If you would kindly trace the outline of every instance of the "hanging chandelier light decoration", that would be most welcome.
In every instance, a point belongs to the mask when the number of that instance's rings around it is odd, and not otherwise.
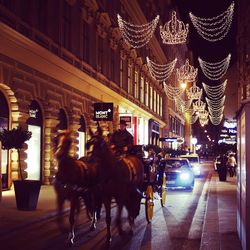
[[[206,106],[206,103],[202,101],[199,99],[197,101],[193,103],[193,108],[194,112],[197,112],[198,116],[200,111],[204,111]]]
[[[195,68],[189,64],[189,60],[187,58],[185,64],[178,69],[176,70],[177,80],[180,82],[194,82],[197,76],[198,70],[199,69]]]
[[[171,44],[171,45],[175,44],[179,44],[186,43],[187,36],[189,31],[189,24],[186,24],[186,25],[181,21],[178,20],[176,16],[176,12],[174,11],[173,10],[171,20],[165,23],[164,26],[160,26],[160,33],[162,40],[163,44]]]
[[[172,73],[177,61],[177,58],[176,58],[171,62],[170,63],[161,65],[162,64],[158,64],[149,59],[149,57],[146,58],[147,62],[147,65],[149,69],[149,71],[152,77],[157,80],[161,82],[163,82],[169,78]]]
[[[199,111],[198,113],[199,119],[203,119],[204,120],[208,118],[209,112],[208,111],[204,109],[204,110]]]
[[[206,84],[203,82],[202,81],[202,85],[205,91],[207,96],[208,96],[208,98],[212,99],[216,99],[220,98],[225,95],[224,94],[227,84],[227,78],[224,82],[216,86],[210,86]]]
[[[180,94],[179,96],[174,97],[175,104],[177,109],[180,113],[191,112],[193,113],[193,109],[192,112],[190,108],[192,102],[189,100],[185,101],[181,98]]]
[[[211,18],[206,18],[198,17],[194,15],[190,12],[189,13],[190,18],[193,24],[200,36],[201,36],[206,40],[210,41],[211,42],[215,42],[223,39],[227,34],[231,26],[232,21],[233,17],[234,7],[234,2],[232,2],[228,9],[219,15]]]
[[[202,127],[208,124],[209,120],[208,116],[207,118],[199,118],[199,122]]]
[[[174,100],[176,97],[181,95],[182,93],[183,95],[184,89],[178,87],[174,87],[170,85],[168,85],[164,82],[163,81],[164,90],[167,96],[170,100]]]
[[[118,13],[117,15],[118,25],[124,39],[126,43],[133,47],[134,48],[140,48],[147,44],[150,40],[152,37],[158,23],[159,19],[159,15],[158,15],[150,22],[145,24],[139,25],[133,24],[126,21],[122,19],[122,18]]]
[[[198,60],[201,68],[205,76],[211,80],[218,80],[222,78],[226,73],[230,63],[231,55],[229,52],[229,55],[221,61],[213,63],[204,61],[199,56]]]
[[[194,80],[193,86],[186,90],[186,93],[189,100],[196,100],[201,99],[203,91],[200,87],[196,86],[196,82]]]

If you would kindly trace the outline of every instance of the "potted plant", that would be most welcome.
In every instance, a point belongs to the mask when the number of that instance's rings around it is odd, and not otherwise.
[[[35,210],[36,208],[39,194],[41,185],[41,182],[37,180],[25,180],[23,174],[21,166],[20,155],[21,150],[23,147],[25,142],[29,140],[32,134],[30,131],[26,130],[21,127],[17,127],[10,130],[4,129],[0,132],[0,140],[2,144],[2,148],[8,150],[12,149],[16,149],[18,154],[18,165],[20,180],[14,180],[14,186],[16,201],[17,208],[21,210]]]

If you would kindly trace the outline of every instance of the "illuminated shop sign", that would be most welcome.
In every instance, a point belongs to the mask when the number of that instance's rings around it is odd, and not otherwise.
[[[177,142],[177,137],[163,137],[159,139],[160,141],[167,142]]]
[[[113,103],[94,103],[94,121],[112,121],[113,119]]]

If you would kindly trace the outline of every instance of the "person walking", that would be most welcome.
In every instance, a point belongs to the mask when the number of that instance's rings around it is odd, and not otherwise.
[[[120,155],[124,153],[129,153],[129,152],[134,144],[134,139],[132,135],[127,131],[126,127],[127,125],[125,121],[121,119],[120,124],[120,128],[114,132],[111,136],[110,141],[111,148],[115,151],[115,153]]]
[[[234,156],[235,155],[231,153],[228,158],[227,163],[227,165],[230,177],[233,177],[235,175],[236,177],[236,164],[237,166],[236,160]]]

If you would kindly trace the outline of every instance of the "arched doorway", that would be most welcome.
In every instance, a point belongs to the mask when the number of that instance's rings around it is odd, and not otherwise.
[[[27,152],[27,175],[28,173],[27,179],[37,180],[41,180],[42,164],[41,155],[42,142],[43,122],[41,109],[38,103],[34,100],[30,103],[29,110],[29,117],[27,121],[29,131],[32,132],[32,136],[30,140],[28,141],[27,142],[28,148],[26,152]]]
[[[80,127],[78,130],[78,143],[79,141],[78,148],[78,156],[79,158],[85,156],[85,150],[86,134],[86,127],[85,120],[83,116],[80,117],[80,123],[79,121]]]
[[[67,116],[64,110],[65,109],[60,109],[59,111],[58,118],[59,122],[57,126],[56,125],[57,130],[66,130],[68,127],[68,121]]]
[[[2,150],[0,147],[1,152],[0,157],[1,157],[0,162],[1,163],[0,170],[0,176],[3,176],[1,177],[2,187],[3,189],[7,189],[8,187],[8,181],[9,163],[8,159],[9,157],[8,150]],[[9,129],[9,110],[8,103],[3,93],[0,90],[0,130],[7,129]]]

